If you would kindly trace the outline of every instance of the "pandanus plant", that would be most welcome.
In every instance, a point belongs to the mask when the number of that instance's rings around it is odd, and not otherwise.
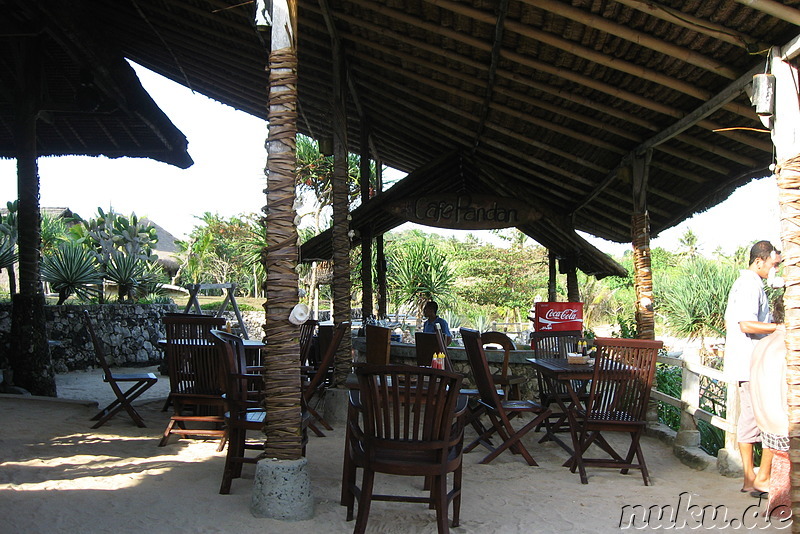
[[[102,277],[100,273],[94,256],[87,248],[79,244],[71,242],[67,242],[60,245],[57,250],[43,258],[41,264],[41,274],[42,280],[49,283],[52,290],[59,294],[57,305],[62,305],[73,293],[83,300],[88,300],[102,283]]]

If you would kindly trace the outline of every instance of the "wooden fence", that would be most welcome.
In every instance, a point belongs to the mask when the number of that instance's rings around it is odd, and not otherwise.
[[[699,352],[695,349],[684,351],[681,357],[659,356],[657,360],[660,363],[681,368],[681,397],[677,398],[653,389],[651,399],[673,406],[680,411],[680,424],[676,437],[676,444],[686,447],[695,447],[700,445],[700,437],[696,421],[701,420],[725,432],[725,448],[732,459],[738,458],[735,433],[738,416],[738,390],[725,380],[721,371],[702,364]],[[701,408],[701,397],[709,385],[726,385],[725,406],[725,418]],[[706,382],[706,387],[701,387],[702,382]],[[704,376],[709,380],[701,380]]]

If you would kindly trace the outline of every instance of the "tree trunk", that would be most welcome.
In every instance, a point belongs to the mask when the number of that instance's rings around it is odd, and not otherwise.
[[[23,388],[35,395],[56,396],[55,374],[49,352],[44,311],[44,298],[40,278],[40,227],[39,188],[36,141],[36,120],[38,109],[36,98],[40,93],[39,49],[36,39],[23,43],[20,61],[22,68],[17,86],[16,121],[14,133],[18,164],[18,192],[19,196],[18,217],[19,294],[12,296],[11,356],[9,360],[14,374],[15,385]]]
[[[276,38],[286,37],[283,24],[273,28],[273,47],[269,60],[270,82],[267,181],[268,198],[263,221],[266,226],[266,249],[262,254],[266,276],[264,287],[266,317],[265,332],[268,343],[264,350],[265,406],[268,415],[265,426],[266,441],[265,456],[283,460],[293,460],[302,457],[300,361],[297,339],[299,335],[299,329],[288,321],[291,310],[298,303],[297,246],[297,232],[294,223],[293,202],[295,198],[295,148],[297,105],[297,60],[294,43],[285,42],[282,47],[275,46]],[[290,20],[296,20],[296,13],[291,13]]]

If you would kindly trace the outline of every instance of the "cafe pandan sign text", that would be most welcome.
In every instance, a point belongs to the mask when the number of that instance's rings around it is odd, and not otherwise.
[[[460,194],[445,194],[414,197],[395,202],[387,207],[390,212],[411,222],[429,226],[454,229],[479,230],[513,227],[532,222],[540,218],[541,214],[525,203],[517,199],[488,195],[472,195],[464,193]]]

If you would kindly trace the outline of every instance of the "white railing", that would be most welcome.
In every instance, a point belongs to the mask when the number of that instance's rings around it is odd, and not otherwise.
[[[700,420],[725,431],[725,449],[728,449],[728,454],[738,455],[735,449],[735,434],[738,415],[738,390],[725,380],[721,371],[702,364],[699,353],[695,348],[683,352],[682,357],[658,356],[657,362],[681,368],[681,399],[677,398],[653,389],[650,399],[672,405],[680,411],[680,424],[676,437],[676,444],[687,447],[699,446],[700,439],[696,421]],[[718,384],[727,383],[725,402],[726,418],[716,415],[700,407],[701,395],[701,377],[705,377]]]

